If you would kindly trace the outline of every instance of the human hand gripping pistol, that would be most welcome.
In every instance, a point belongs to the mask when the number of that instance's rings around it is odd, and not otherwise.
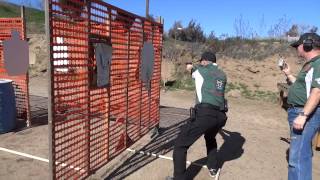
[[[285,60],[280,56],[279,60],[278,61],[278,65],[281,70],[286,69],[287,68],[287,64]]]

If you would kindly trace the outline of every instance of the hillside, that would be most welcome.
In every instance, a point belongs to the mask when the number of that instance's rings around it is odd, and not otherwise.
[[[274,101],[277,96],[277,82],[283,82],[284,78],[282,73],[277,66],[277,61],[280,55],[286,58],[294,71],[298,70],[301,62],[296,56],[295,50],[289,47],[289,43],[273,39],[249,40],[243,40],[235,38],[230,38],[223,41],[219,40],[207,43],[196,43],[181,41],[168,38],[164,40],[162,71],[162,84],[166,83],[168,89],[182,89],[193,90],[194,86],[190,77],[184,70],[186,62],[192,62],[196,63],[203,51],[208,50],[212,50],[217,51],[218,64],[224,69],[228,76],[228,84],[227,91],[233,96],[242,96],[253,99],[266,99]],[[30,76],[35,76],[42,75],[46,70],[48,61],[47,44],[44,33],[44,12],[33,8],[26,8],[27,26],[27,35],[30,39],[29,43],[30,47]],[[0,17],[20,17],[20,7],[16,5],[0,2]]]
[[[283,56],[290,66],[293,72],[297,72],[301,66],[302,61],[296,55],[295,49],[290,47],[288,42],[279,42],[275,40],[256,40],[254,41],[242,41],[230,43],[221,50],[217,52],[217,63],[226,73],[228,77],[227,91],[230,95],[235,97],[242,96],[251,99],[259,99],[271,101],[276,101],[278,95],[277,92],[277,83],[281,82],[285,82],[285,78],[283,74],[280,70],[277,65],[279,59],[279,55]],[[168,89],[185,89],[190,90],[194,89],[194,85],[190,76],[185,70],[185,62],[192,62],[197,63],[200,57],[201,52],[205,50],[212,50],[212,48],[206,44],[190,43],[180,41],[175,43],[170,41],[164,41],[164,49],[162,67],[162,79],[166,84]],[[227,42],[219,42],[223,44]]]
[[[27,25],[27,33],[29,34],[33,34],[44,33],[44,30],[45,16],[44,12],[37,9],[27,7],[26,9],[25,7],[25,13]],[[14,4],[3,2],[0,1],[0,18],[19,17],[21,16],[20,10],[20,6]]]

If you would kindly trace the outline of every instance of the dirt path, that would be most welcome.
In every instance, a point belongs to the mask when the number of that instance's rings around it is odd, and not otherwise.
[[[287,167],[286,152],[289,144],[280,139],[288,138],[288,127],[286,119],[286,112],[277,105],[273,103],[259,101],[255,101],[242,98],[229,98],[230,108],[228,115],[229,119],[223,131],[218,136],[218,143],[220,147],[220,156],[223,167],[220,180],[262,180],[267,179],[278,180],[287,179]],[[151,151],[171,158],[174,139],[179,131],[181,126],[188,117],[188,108],[194,103],[194,93],[187,91],[170,91],[165,93],[161,91],[161,120],[160,125],[163,131],[161,135],[155,139],[144,139],[132,148],[139,150]],[[123,159],[115,162],[119,167],[114,173],[113,180],[118,178],[133,180],[160,180],[171,174],[173,169],[171,160],[164,159],[145,156],[138,156],[128,152],[124,152],[129,159],[125,161]],[[30,131],[22,131],[18,133],[9,133],[0,135],[0,146],[6,148],[12,148],[18,151],[27,153],[41,157],[48,158],[48,146],[47,125],[40,125]],[[0,177],[7,177],[4,179],[46,179],[48,176],[48,164],[32,160],[1,152],[0,155]],[[205,149],[205,145],[202,137],[188,150],[188,159],[204,165]],[[47,96],[46,80],[42,78],[33,78],[30,83],[34,86],[30,89],[32,95]],[[191,165],[188,169],[189,176],[199,180],[210,179],[206,169]],[[313,160],[313,179],[320,179],[320,152],[315,152]],[[102,176],[97,175],[88,179],[107,179],[106,170]],[[166,107],[180,107],[177,109]]]
[[[218,136],[218,140],[223,166],[220,180],[250,180],[263,179],[267,180],[272,179],[278,180],[287,179],[287,164],[286,155],[289,144],[281,139],[288,138],[288,133],[287,116],[285,111],[276,104],[266,102],[249,100],[241,98],[229,98],[230,106],[230,110],[228,114],[229,118],[227,124],[224,128],[225,131]],[[164,179],[166,175],[172,174],[172,162],[164,159],[158,159],[140,169],[135,173],[128,177],[128,179]],[[169,92],[161,94],[161,104],[164,105],[188,108],[193,101],[193,92],[180,91],[178,92]],[[193,161],[201,160],[205,155],[205,146],[204,141],[201,137],[191,148],[188,152],[188,160]],[[209,179],[206,169],[193,166],[188,169],[188,171],[194,179]],[[320,179],[320,152],[315,152],[313,160],[313,179]],[[170,151],[166,156],[171,157],[172,151]],[[204,164],[204,161],[199,162]]]

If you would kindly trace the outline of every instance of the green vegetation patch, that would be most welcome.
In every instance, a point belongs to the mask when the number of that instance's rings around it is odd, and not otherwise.
[[[27,26],[27,33],[44,33],[45,31],[44,26],[45,20],[45,16],[44,11],[39,10],[37,9],[26,7],[25,10],[25,14]],[[6,18],[21,17],[21,15],[20,6],[8,3],[0,3],[0,18]]]
[[[254,90],[250,90],[246,84],[242,83],[228,83],[226,87],[226,92],[228,92],[232,90],[238,90],[240,91],[242,96],[249,99],[266,101],[271,102],[277,102],[277,99],[278,95],[276,92],[268,91]]]

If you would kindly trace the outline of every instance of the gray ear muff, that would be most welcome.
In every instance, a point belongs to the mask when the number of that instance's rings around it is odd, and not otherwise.
[[[313,48],[320,48],[320,41],[313,41]]]

